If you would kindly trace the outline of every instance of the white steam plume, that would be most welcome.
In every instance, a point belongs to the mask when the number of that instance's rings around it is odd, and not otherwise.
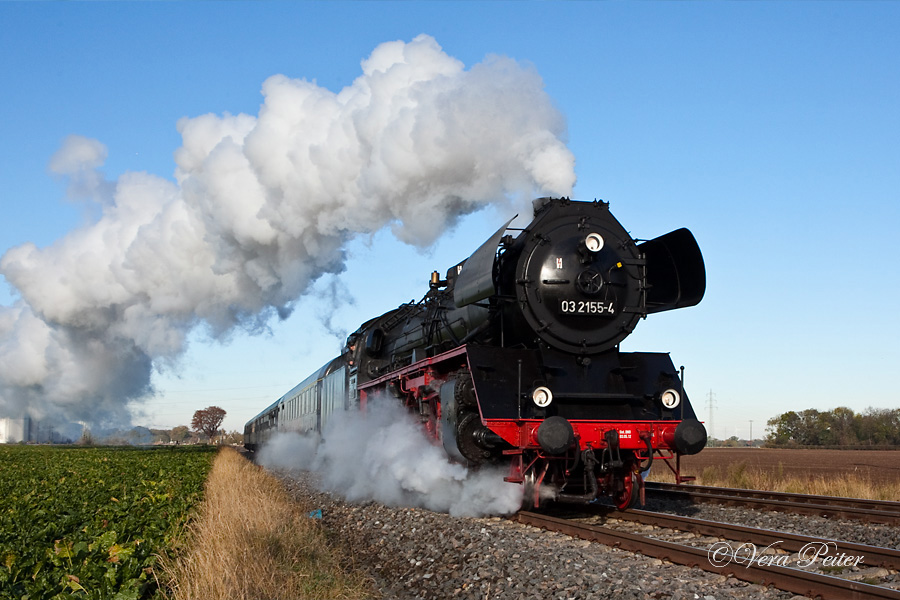
[[[201,325],[219,338],[239,327],[251,331],[262,328],[274,314],[285,319],[297,298],[320,276],[344,270],[344,246],[350,238],[389,226],[400,240],[424,248],[461,217],[493,202],[541,194],[568,195],[574,184],[574,160],[563,141],[566,123],[544,91],[539,74],[508,58],[491,57],[467,70],[424,34],[409,42],[384,42],[362,64],[362,75],[337,94],[310,82],[275,75],[263,83],[264,100],[258,115],[206,115],[177,122],[184,143],[176,152],[176,184],[147,173],[129,173],[107,182],[100,172],[107,150],[99,141],[72,136],[51,161],[51,170],[70,180],[70,193],[99,203],[100,218],[43,249],[29,243],[8,250],[0,261],[0,271],[21,297],[13,306],[0,307],[0,416],[34,415],[106,423],[128,421],[127,402],[151,394],[150,375],[184,353],[187,333]]]
[[[352,502],[373,500],[392,506],[416,506],[460,516],[475,516],[513,513],[521,507],[522,486],[502,481],[507,469],[496,467],[470,471],[463,466],[449,461],[442,447],[433,444],[407,411],[392,400],[378,398],[368,403],[366,412],[349,411],[332,414],[321,439],[292,433],[279,433],[260,450],[259,463],[266,467],[291,470],[311,470],[319,472],[322,488],[336,492]]]

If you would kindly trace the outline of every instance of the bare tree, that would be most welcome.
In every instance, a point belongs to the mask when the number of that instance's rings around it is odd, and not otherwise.
[[[198,410],[194,413],[191,424],[193,430],[203,433],[209,438],[211,443],[226,415],[226,410],[216,406],[212,406],[205,409]]]

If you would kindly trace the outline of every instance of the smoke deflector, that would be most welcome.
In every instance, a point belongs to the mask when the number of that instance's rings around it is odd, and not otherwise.
[[[706,283],[705,266],[701,252],[694,236],[688,229],[682,228],[643,243],[637,247],[645,255],[648,287],[646,299],[646,309],[648,314],[697,305],[704,296]]]
[[[496,293],[493,278],[494,262],[498,246],[503,235],[509,225],[516,217],[514,216],[499,229],[466,260],[454,286],[454,304],[459,308],[489,297]]]

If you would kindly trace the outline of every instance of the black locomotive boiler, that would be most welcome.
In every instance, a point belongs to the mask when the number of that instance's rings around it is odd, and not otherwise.
[[[654,460],[664,460],[681,482],[680,456],[699,452],[706,444],[706,431],[697,418],[682,385],[683,378],[666,353],[622,352],[618,346],[648,314],[696,305],[705,293],[705,268],[699,248],[691,232],[683,228],[639,244],[614,217],[605,203],[543,198],[534,202],[534,220],[522,230],[508,229],[511,219],[464,261],[450,268],[444,277],[432,272],[430,288],[420,302],[406,304],[367,322],[349,336],[343,354],[249,422],[245,433],[252,448],[274,430],[322,430],[324,407],[363,407],[378,392],[391,395],[419,417],[427,433],[454,459],[474,467],[486,464],[508,464],[507,481],[525,484],[524,505],[537,506],[548,501],[587,502],[608,495],[619,508],[629,507],[642,496],[642,475]],[[318,394],[298,409],[291,399]]]

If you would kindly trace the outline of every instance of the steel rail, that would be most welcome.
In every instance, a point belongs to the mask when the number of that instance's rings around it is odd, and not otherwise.
[[[768,546],[774,544],[781,549],[793,552],[798,552],[811,544],[827,543],[846,554],[862,557],[860,564],[900,570],[900,550],[836,540],[808,536],[706,520],[634,509],[626,511],[615,510],[601,513],[606,517],[649,525],[660,526],[703,535],[722,537],[730,540]]]
[[[745,505],[773,511],[781,511],[830,518],[838,518],[893,525],[900,525],[900,512],[895,512],[891,510],[871,509],[854,507],[849,504],[841,505],[817,504],[805,501],[801,502],[755,497],[751,495],[742,495],[727,493],[714,493],[691,490],[691,486],[678,486],[674,489],[665,489],[648,486],[647,491],[653,493],[658,493],[686,499],[696,503],[712,503],[730,505]]]
[[[737,488],[706,486],[690,484],[686,485],[658,482],[646,482],[645,484],[648,490],[685,490],[717,494],[724,494],[750,498],[765,499],[833,506],[840,506],[900,513],[900,501],[862,499],[831,496],[823,496],[806,494]]]
[[[679,564],[699,568],[706,571],[732,576],[743,581],[773,586],[779,589],[813,597],[819,596],[826,600],[900,600],[900,591],[888,588],[771,564],[763,566],[751,563],[746,565],[733,560],[725,564],[713,564],[710,559],[709,551],[598,526],[584,524],[546,515],[529,512],[519,512],[515,517],[521,523],[596,542]]]

